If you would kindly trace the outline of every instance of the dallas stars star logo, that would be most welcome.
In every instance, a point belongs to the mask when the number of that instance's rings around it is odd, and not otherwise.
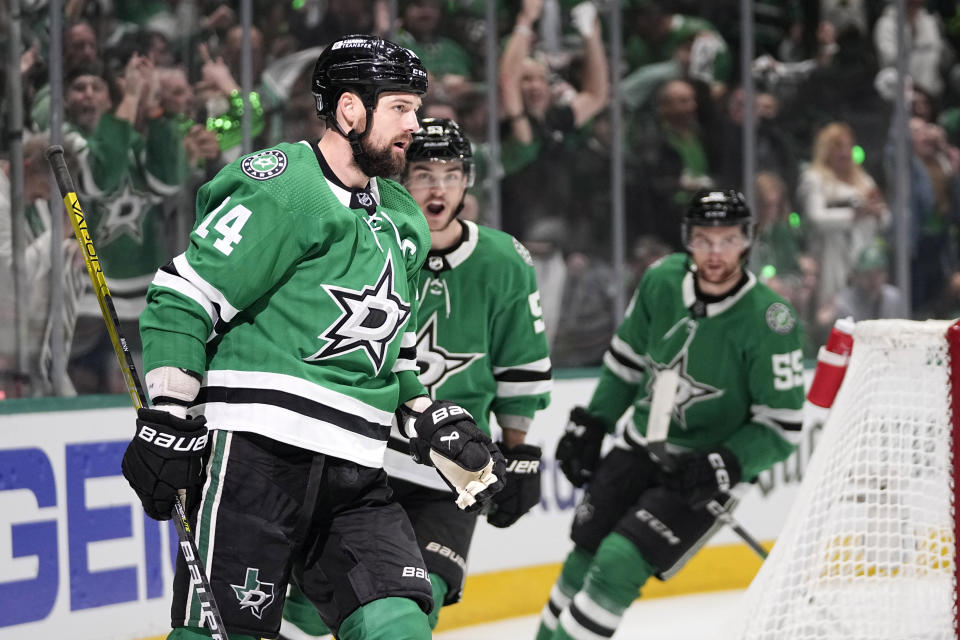
[[[259,569],[247,567],[244,585],[230,585],[233,589],[239,602],[241,610],[249,610],[257,619],[261,619],[262,613],[274,600],[274,584],[259,581]]]
[[[143,222],[145,214],[158,200],[134,189],[127,181],[119,193],[103,201],[104,215],[98,227],[98,239],[101,243],[105,244],[122,235],[128,235],[140,244],[143,240]]]
[[[653,385],[655,378],[661,371],[670,370],[676,371],[679,377],[676,396],[672,414],[682,427],[686,429],[686,410],[695,403],[722,396],[724,391],[707,384],[698,381],[687,373],[688,350],[685,348],[667,365],[651,361],[654,374],[647,382],[648,397],[652,399]]]
[[[484,355],[483,353],[451,353],[437,344],[437,316],[435,312],[421,328],[417,337],[417,362],[420,369],[419,379],[427,390],[429,395],[433,397],[437,388],[455,374],[465,369],[473,362]]]
[[[340,317],[318,337],[327,340],[327,344],[316,353],[304,360],[313,361],[337,356],[356,350],[364,352],[373,366],[375,373],[379,373],[384,361],[386,349],[410,314],[410,305],[405,303],[394,290],[394,270],[392,255],[388,253],[387,259],[375,285],[356,290],[333,285],[322,285],[342,310]]]

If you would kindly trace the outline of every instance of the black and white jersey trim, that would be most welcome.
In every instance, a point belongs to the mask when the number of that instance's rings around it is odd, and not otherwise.
[[[159,269],[154,278],[153,285],[170,289],[193,301],[203,309],[210,321],[213,328],[208,341],[224,330],[227,325],[240,311],[232,306],[221,292],[205,280],[189,265],[184,254],[180,254],[169,263]]]
[[[208,386],[201,389],[196,400],[197,404],[217,403],[270,405],[294,412],[312,419],[329,423],[366,437],[386,441],[389,430],[389,426],[375,424],[343,410],[288,392],[266,389]]]
[[[417,338],[415,332],[405,332],[402,336],[400,349],[396,360],[391,370],[395,373],[406,370],[419,371],[419,367],[417,363],[417,350],[416,346]]]
[[[610,347],[603,357],[603,362],[611,372],[626,382],[631,383],[639,383],[643,378],[646,368],[646,359],[637,353],[623,340],[616,335],[611,340]]]
[[[392,411],[383,410],[362,400],[351,390],[340,391],[294,376],[261,371],[215,370],[207,371],[196,405],[190,410],[191,415],[203,414],[206,418],[208,428],[252,432],[299,447],[332,455],[370,467],[382,467],[388,433],[394,416]]]
[[[549,357],[525,364],[509,366],[492,366],[492,372],[497,384],[496,396],[501,398],[536,395],[549,392],[552,388],[552,367]]]

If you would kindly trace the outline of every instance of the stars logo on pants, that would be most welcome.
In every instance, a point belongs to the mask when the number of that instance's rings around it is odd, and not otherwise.
[[[383,365],[387,348],[407,319],[410,313],[410,305],[405,303],[394,290],[394,270],[392,255],[388,253],[387,259],[375,285],[356,290],[334,285],[323,285],[325,289],[341,309],[341,316],[318,337],[327,340],[327,344],[316,353],[304,360],[314,361],[337,356],[356,350],[364,352],[372,365],[375,373],[379,373]]]
[[[259,581],[259,569],[247,567],[244,585],[231,585],[239,602],[241,611],[249,610],[257,619],[261,619],[262,613],[274,600],[274,584]]]

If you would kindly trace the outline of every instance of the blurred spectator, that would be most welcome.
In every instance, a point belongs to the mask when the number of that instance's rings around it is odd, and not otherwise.
[[[201,80],[196,85],[197,98],[201,105],[200,112],[201,118],[205,114],[206,128],[215,132],[224,162],[228,163],[239,157],[242,152],[242,117],[244,106],[240,87],[224,58],[211,56],[205,44],[200,44],[200,54],[203,61]],[[265,122],[263,109],[258,91],[252,91],[248,97],[252,111],[251,115],[250,134],[253,139],[263,131]]]
[[[869,4],[877,4],[875,0],[819,0],[820,20],[830,23],[838,32],[851,29],[866,37],[870,32],[870,25],[874,23],[871,19]]]
[[[430,95],[437,95],[442,99],[455,99],[469,87],[469,80],[472,74],[472,61],[467,51],[454,40],[441,34],[444,1],[440,0],[405,0],[401,3],[401,30],[397,32],[396,42],[414,51],[421,59],[430,76]]]
[[[756,229],[751,251],[751,260],[763,280],[792,303],[793,294],[791,290],[797,280],[787,281],[791,277],[796,278],[801,273],[798,260],[803,248],[803,239],[799,215],[792,211],[788,189],[782,178],[775,173],[763,171],[757,174],[754,183],[756,206]]]
[[[187,159],[179,132],[165,119],[158,99],[154,65],[148,58],[132,53],[117,83],[118,102],[112,111],[107,78],[96,68],[78,68],[66,80],[65,107],[68,132],[64,139],[77,150],[80,167],[77,186],[125,337],[136,360],[139,356],[138,316],[144,305],[145,290],[157,269],[169,256],[165,235],[164,203],[177,195],[187,172]],[[71,358],[72,377],[81,393],[124,390],[97,303],[92,293],[83,301]]]
[[[290,32],[303,47],[323,46],[340,36],[362,33],[376,35],[385,35],[388,26],[385,13],[386,2],[379,0],[306,0],[295,4],[289,19]]]
[[[906,0],[906,10],[908,25],[906,31],[906,44],[908,52],[908,72],[914,84],[932,96],[938,97],[943,93],[944,85],[943,78],[949,64],[953,59],[953,54],[942,33],[942,28],[937,18],[925,9],[925,0]],[[895,67],[897,58],[897,20],[895,3],[890,3],[874,26],[873,36],[879,61],[881,67]]]
[[[781,104],[782,122],[785,126],[795,148],[806,147],[820,128],[830,122],[842,121],[850,124],[863,150],[866,164],[873,172],[882,169],[883,154],[889,123],[890,105],[875,91],[874,82],[877,71],[876,59],[867,39],[855,29],[847,29],[837,33],[835,54],[825,54],[825,60],[817,65],[798,89],[793,100]]]
[[[912,259],[911,302],[915,312],[929,312],[947,285],[948,278],[958,268],[956,236],[960,230],[960,151],[947,143],[944,130],[936,124],[926,122],[915,116],[909,122],[912,147],[910,174],[911,253]]]
[[[637,288],[646,270],[656,262],[665,256],[671,254],[671,248],[655,236],[644,235],[637,238],[628,257],[628,281],[626,287],[626,292],[632,292]]]
[[[579,90],[565,83],[551,83],[548,69],[543,62],[530,57],[535,25],[542,9],[543,0],[524,0],[513,31],[509,37],[500,61],[499,74],[504,132],[501,159],[506,175],[502,182],[502,229],[519,237],[531,222],[541,217],[560,214],[573,221],[580,212],[568,211],[572,186],[565,176],[569,175],[569,153],[576,154],[576,149],[570,150],[572,134],[606,106],[608,99],[608,69],[595,7],[585,2],[575,8],[575,21],[584,41],[584,61]]]
[[[705,134],[699,123],[699,104],[695,88],[689,81],[677,79],[666,82],[656,94],[656,115],[640,123],[627,148],[634,154],[635,169],[628,172],[640,193],[633,198],[634,209],[627,220],[630,237],[645,234],[654,234],[676,250],[682,250],[680,235],[680,217],[692,194],[700,188],[709,188],[715,184],[711,170],[719,165],[716,148],[711,142],[712,138]]]
[[[725,86],[731,78],[732,61],[727,44],[713,25],[699,17],[673,13],[665,9],[662,2],[654,0],[646,0],[630,8],[624,17],[627,33],[624,43],[624,54],[628,69],[632,71],[644,65],[670,60],[679,45],[692,39],[690,67],[690,76],[708,83],[714,90],[716,96],[722,95]]]
[[[779,123],[779,102],[774,95],[761,91],[755,95],[755,166],[778,175],[787,183],[788,193],[793,193],[797,184],[797,158],[788,136]],[[743,89],[739,87],[728,93],[726,115],[723,128],[723,140],[720,146],[719,173],[718,182],[741,191],[744,185],[743,176]]]
[[[834,300],[835,318],[852,316],[855,321],[892,318],[908,318],[906,300],[900,289],[888,283],[889,262],[884,247],[879,243],[874,243],[861,251],[855,263],[850,284],[838,293]]]
[[[851,128],[846,124],[835,122],[824,127],[817,133],[814,144],[812,161],[802,174],[798,193],[805,217],[810,226],[811,243],[821,271],[818,299],[823,302],[831,299],[834,294],[845,287],[854,260],[864,248],[872,244],[889,225],[891,217],[883,196],[872,177],[853,158],[854,137]]]
[[[26,371],[18,370],[15,319],[15,282],[9,275],[0,281],[0,391],[6,397],[37,396],[51,395],[54,390],[54,376],[66,373],[52,371],[51,366],[53,320],[51,316],[51,231],[50,210],[46,203],[51,189],[49,168],[44,153],[49,144],[49,135],[33,135],[24,141],[24,188],[23,197],[25,218],[22,222],[25,229],[23,272],[17,275],[24,284],[25,301],[18,311],[26,316],[26,342],[18,346],[25,351]],[[77,304],[88,283],[84,264],[69,221],[65,218],[63,230],[66,235],[62,244],[64,263],[61,281],[63,286],[62,322],[64,343],[69,346],[73,335]],[[11,192],[9,163],[0,161],[0,265],[11,275],[13,266]],[[60,383],[66,394],[73,395],[73,387],[68,378],[62,376]],[[76,171],[73,153],[67,148],[65,157],[71,170]],[[63,207],[57,206],[54,211],[63,212]]]
[[[804,329],[804,344],[803,348],[804,358],[815,359],[820,346],[825,343],[836,316],[832,301],[822,306],[817,294],[820,288],[820,266],[811,255],[801,254],[797,260],[800,272],[799,282],[785,291],[793,296],[789,301],[794,305]],[[780,281],[786,281],[790,276]],[[782,295],[782,291],[776,291]]]
[[[547,335],[551,350],[551,363],[559,368],[599,366],[616,326],[616,319],[613,314],[613,303],[617,284],[611,269],[607,265],[576,251],[564,258],[562,247],[566,236],[563,222],[559,218],[547,217],[536,221],[524,235],[523,243],[529,250],[534,261]]]
[[[64,76],[69,75],[74,68],[99,64],[100,58],[99,38],[93,26],[88,21],[80,21],[75,23],[68,24],[63,31],[63,70]],[[33,97],[30,107],[30,119],[34,128],[39,131],[49,128],[50,118],[50,88],[46,78],[43,78]]]

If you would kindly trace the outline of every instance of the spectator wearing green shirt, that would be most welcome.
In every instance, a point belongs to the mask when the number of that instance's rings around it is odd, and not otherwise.
[[[701,102],[693,82],[675,78],[664,83],[655,94],[653,115],[637,123],[628,148],[633,151],[630,187],[636,204],[628,221],[628,229],[632,235],[649,234],[657,236],[676,250],[682,250],[679,219],[692,194],[702,188],[711,188],[714,184],[714,173],[718,165],[717,150],[712,138],[700,123]],[[703,108],[711,107],[707,98]]]
[[[456,100],[459,95],[469,90],[473,64],[469,54],[458,42],[440,34],[443,19],[442,0],[407,0],[401,3],[401,29],[397,35],[397,42],[415,52],[422,61],[430,76],[430,86],[433,93],[439,92],[448,99]]]

